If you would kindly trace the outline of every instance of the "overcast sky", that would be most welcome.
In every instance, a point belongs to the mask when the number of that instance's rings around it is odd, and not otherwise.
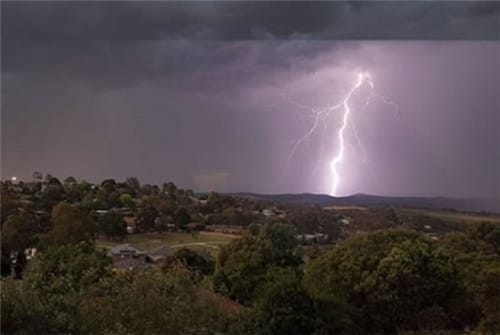
[[[305,139],[315,122],[315,113],[343,100],[361,70],[371,73],[374,91],[365,83],[350,99],[351,112],[345,132],[346,154],[339,167],[338,194],[365,193],[389,195],[500,196],[500,3],[488,2],[461,2],[294,3],[206,2],[187,3],[157,2],[2,2],[2,118],[1,123],[2,179],[15,175],[28,180],[35,169],[63,178],[69,175],[94,181],[109,177],[137,176],[142,182],[172,182],[199,191],[246,191],[266,193],[302,192],[329,193],[333,177],[328,164],[340,149],[337,133],[341,125],[343,109],[332,113]]]

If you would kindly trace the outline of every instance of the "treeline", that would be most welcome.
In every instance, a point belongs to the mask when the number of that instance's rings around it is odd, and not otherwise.
[[[213,268],[187,254],[169,259],[162,269],[142,272],[111,272],[109,258],[90,243],[53,244],[29,263],[22,280],[4,279],[2,283],[2,334],[49,334],[53,333],[92,334],[398,334],[462,333],[465,329],[480,334],[499,334],[500,327],[500,231],[498,226],[482,224],[466,233],[450,233],[439,241],[433,241],[418,232],[398,229],[370,233],[348,239],[329,251],[321,252],[307,264],[303,264],[303,249],[298,244],[294,227],[277,223],[253,228],[247,235],[222,248]]]
[[[137,178],[128,178],[122,182],[107,178],[97,185],[69,176],[62,181],[51,175],[43,176],[35,171],[32,182],[15,182],[5,181],[1,182],[2,276],[8,276],[14,271],[19,278],[26,264],[25,250],[33,248],[41,251],[53,243],[91,241],[100,238],[119,241],[124,239],[128,233],[125,218],[129,218],[133,223],[133,233],[156,232],[193,229],[188,224],[194,225],[195,229],[202,230],[209,226],[234,226],[246,228],[253,224],[259,226],[269,222],[289,223],[297,227],[298,233],[319,231],[328,233],[330,240],[335,240],[339,234],[338,215],[332,211],[326,212],[319,207],[305,206],[282,206],[278,208],[275,204],[215,193],[201,194],[195,195],[193,191],[179,188],[172,182],[165,183],[160,186],[147,184],[141,185]],[[262,213],[267,208],[272,208],[284,214],[267,216]]]
[[[2,182],[2,236],[1,329],[4,334],[295,334],[413,334],[442,333],[459,334],[469,330],[478,334],[500,334],[500,226],[484,222],[460,227],[460,231],[443,230],[436,241],[417,231],[423,224],[403,224],[392,209],[379,209],[362,212],[359,221],[353,212],[350,225],[342,225],[343,217],[333,210],[325,210],[317,206],[281,205],[217,194],[195,195],[192,191],[179,189],[172,182],[161,185],[141,185],[135,177],[122,182],[108,179],[97,185],[69,177],[61,182],[56,177],[35,175],[34,182],[23,183]],[[245,227],[245,234],[220,249],[214,263],[189,250],[182,249],[166,259],[162,267],[140,272],[112,270],[110,257],[95,247],[95,238],[120,239],[127,235],[122,215],[134,216],[138,232],[164,231],[172,226],[181,230],[193,221],[204,227],[215,225],[234,225]],[[329,246],[300,245],[297,234],[320,232],[328,235]],[[33,248],[37,250],[35,257],[28,259]],[[393,229],[402,225],[412,230]],[[359,229],[371,232],[353,234]]]

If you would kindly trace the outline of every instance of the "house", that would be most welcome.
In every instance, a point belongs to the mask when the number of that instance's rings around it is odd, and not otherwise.
[[[124,244],[113,247],[109,252],[113,260],[113,262],[117,262],[126,259],[146,259],[147,255],[138,249],[133,247],[128,244]]]
[[[269,216],[273,215],[273,213],[271,209],[264,209],[263,211],[262,209],[262,214],[265,216]]]
[[[328,239],[328,235],[323,233],[317,233],[309,234],[305,233],[307,234],[300,234],[296,236],[297,240],[301,242],[323,242],[327,240]]]
[[[211,225],[207,225],[205,228],[206,231],[231,234],[239,235],[243,234],[246,230],[245,231],[245,227],[233,225],[224,225],[215,224]]]
[[[155,249],[153,249],[147,252],[147,254],[152,261],[152,262],[157,263],[162,261],[166,258],[171,256],[175,254],[175,250],[168,245],[165,244]]]
[[[124,216],[123,218],[124,224],[125,222],[127,232],[130,234],[135,232],[137,228],[137,218],[133,216]]]
[[[128,244],[123,244],[114,247],[108,251],[111,256],[113,263],[113,269],[118,270],[141,270],[152,267],[152,260],[149,255],[143,252],[138,249],[133,247]]]
[[[343,217],[340,221],[342,225],[349,225],[350,223],[350,221],[348,219],[344,218]]]
[[[96,210],[96,213],[99,215],[103,215],[111,213],[114,214],[125,215],[129,215],[132,213],[130,209],[130,208],[125,207],[121,208],[112,207],[114,208],[106,209],[100,209]]]
[[[262,210],[262,214],[267,217],[274,216],[276,216],[280,218],[284,218],[286,217],[286,213],[283,211],[275,207],[271,207],[273,208],[269,208]]]

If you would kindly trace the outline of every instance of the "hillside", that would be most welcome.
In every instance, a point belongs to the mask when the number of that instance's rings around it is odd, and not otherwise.
[[[323,206],[389,206],[411,208],[442,209],[451,209],[459,211],[488,212],[500,213],[500,199],[488,198],[466,198],[432,197],[408,197],[382,196],[359,194],[343,197],[335,197],[323,194],[312,194],[308,193],[294,194],[266,194],[244,193],[236,193],[233,195],[247,198],[282,203],[290,203],[313,204]]]

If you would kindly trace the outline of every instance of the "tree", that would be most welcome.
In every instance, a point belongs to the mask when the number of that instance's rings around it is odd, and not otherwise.
[[[500,286],[500,256],[497,252],[497,247],[495,243],[495,227],[488,224],[475,224],[468,232],[453,232],[448,234],[441,239],[442,246],[454,256],[458,267],[461,284],[463,291],[452,305],[462,326],[473,327],[477,325],[481,333],[488,334],[497,334],[500,330]]]
[[[46,175],[46,183],[45,187],[42,192],[41,197],[41,203],[43,208],[49,210],[56,204],[64,199],[65,192],[60,181],[56,178]]]
[[[68,177],[64,179],[64,184],[67,185],[73,185],[77,184],[77,179],[72,176],[68,176]]]
[[[122,193],[124,194],[121,194],[119,199],[122,206],[123,207],[132,208],[134,207],[134,203],[132,198],[130,194],[126,193]]]
[[[79,190],[82,194],[86,194],[92,190],[93,187],[94,186],[85,180],[81,180],[78,184],[78,188]]]
[[[177,191],[177,189],[176,185],[172,182],[167,182],[169,183],[164,183],[162,186],[162,192],[168,195],[169,198],[174,199],[175,199]]]
[[[483,317],[479,324],[479,330],[484,334],[492,335],[500,333],[500,262],[494,266],[485,268],[477,275],[477,283],[475,288],[475,292],[479,302],[482,311]]]
[[[109,282],[108,289],[104,292],[89,296],[81,303],[79,318],[81,326],[80,332],[84,334],[200,334],[225,334],[232,315],[213,299],[211,294],[201,289],[193,279],[191,273],[182,269],[177,269],[164,273],[153,271],[147,271],[140,273],[132,273],[118,274]]]
[[[90,291],[98,288],[100,282],[111,275],[110,268],[111,261],[103,251],[96,251],[93,245],[83,243],[74,245],[54,246],[43,251],[29,263],[22,281],[13,282],[8,280],[2,288],[2,331],[9,333],[40,334],[59,333],[75,333],[80,326],[79,322],[76,318],[78,309],[83,297]]]
[[[95,210],[101,210],[106,208],[106,206],[105,202],[100,199],[94,197],[94,195],[90,193],[88,193],[83,197],[81,206],[84,210],[88,211]]]
[[[4,265],[9,266],[11,261],[10,256],[15,257],[15,273],[19,276],[23,270],[26,263],[25,253],[25,249],[36,246],[37,239],[36,236],[36,224],[26,216],[13,215],[9,217],[2,228],[2,257]]]
[[[95,233],[95,223],[86,215],[77,208],[65,202],[61,202],[55,206],[52,211],[52,228],[45,237],[45,242],[49,244],[59,244],[76,243],[84,241],[93,241]]]
[[[115,180],[111,178],[110,179],[106,179],[101,182],[101,188],[108,194],[116,190],[117,185]]]
[[[100,202],[105,203],[105,208],[110,208],[117,207],[121,205],[119,197],[120,195],[116,181],[113,179],[105,179],[101,184],[100,188],[97,193],[96,197]]]
[[[106,213],[98,218],[98,231],[103,234],[108,238],[121,240],[125,237],[127,233],[126,228],[126,224],[125,224],[121,215],[113,213]]]
[[[209,275],[213,273],[214,263],[212,259],[209,259],[190,249],[182,248],[177,250],[174,254],[166,259],[162,269],[169,270],[180,264],[184,266],[191,271],[199,273],[205,275]]]
[[[32,175],[32,178],[34,182],[41,182],[43,179],[43,175],[42,173],[38,171],[34,171]]]
[[[283,267],[299,267],[301,263],[301,254],[298,250],[294,231],[292,227],[281,224],[265,224],[260,230],[257,236],[250,235],[246,236],[242,239],[235,240],[222,248],[219,253],[216,262],[216,269],[214,275],[214,285],[219,292],[226,294],[230,297],[244,304],[249,304],[255,299],[255,291],[262,282],[266,273],[269,268],[274,266]]]
[[[257,239],[264,254],[267,260],[271,263],[278,266],[290,266],[294,267],[299,266],[302,262],[302,254],[298,250],[298,243],[295,230],[291,225],[277,223],[275,224],[266,224],[261,227]]]
[[[70,176],[64,180],[64,184],[63,187],[65,192],[67,196],[68,201],[72,202],[76,202],[81,201],[82,197],[82,193],[79,188],[77,180],[74,177]]]
[[[295,334],[299,335],[312,334],[315,330],[316,317],[314,303],[304,290],[301,283],[301,276],[296,269],[276,267],[271,267],[267,272],[264,280],[257,290],[258,293],[253,311],[251,315],[253,327],[249,333],[254,333],[274,335],[289,335]]]
[[[0,187],[0,197],[1,201],[0,212],[0,221],[3,225],[6,220],[13,214],[17,213],[18,209],[18,197],[10,188],[9,183],[5,182],[1,182]]]
[[[337,248],[315,259],[306,270],[304,281],[306,289],[313,298],[319,301],[344,301],[356,307],[358,314],[356,324],[360,327],[359,332],[393,332],[397,329],[435,328],[448,323],[451,316],[448,309],[448,304],[458,291],[458,275],[453,258],[447,253],[438,248],[432,241],[417,233],[408,231],[385,231],[355,238],[347,241]],[[422,321],[435,320],[435,324],[426,324]]]
[[[475,226],[471,234],[473,238],[483,241],[491,246],[492,251],[500,255],[500,228],[498,224],[483,222]]]
[[[136,195],[139,193],[140,189],[140,183],[137,177],[130,177],[126,178],[126,183],[128,186],[128,193],[133,194],[131,195]]]
[[[184,228],[191,220],[190,216],[186,208],[182,207],[181,207],[177,209],[175,213],[175,223],[177,228],[180,229]]]
[[[159,215],[158,211],[154,205],[152,198],[145,198],[140,204],[138,209],[137,218],[137,228],[141,231],[149,231],[153,229],[156,219]]]

